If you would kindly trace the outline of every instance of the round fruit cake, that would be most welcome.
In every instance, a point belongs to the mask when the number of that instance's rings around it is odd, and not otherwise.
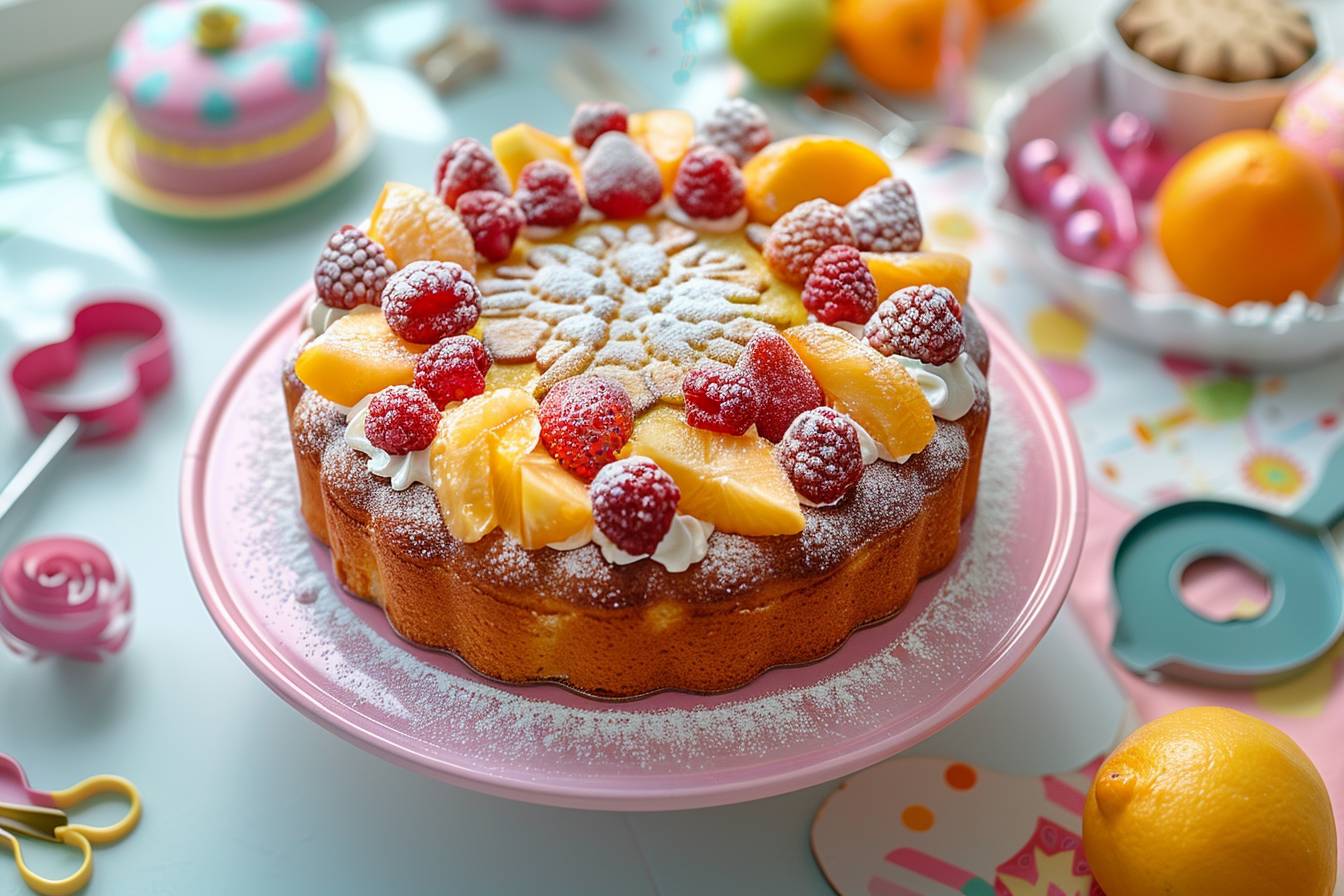
[[[631,697],[663,689],[714,692],[737,688],[773,666],[811,662],[832,652],[856,629],[898,613],[921,579],[950,563],[974,499],[989,410],[987,338],[965,301],[970,264],[960,256],[921,251],[922,229],[914,194],[871,149],[844,139],[811,136],[774,141],[762,110],[739,98],[722,104],[702,123],[675,109],[632,114],[614,102],[580,105],[566,139],[520,124],[483,143],[462,137],[442,154],[431,191],[389,182],[364,227],[342,226],[321,251],[302,334],[284,376],[304,518],[332,552],[336,573],[349,591],[382,607],[395,631],[414,644],[455,653],[481,674],[512,683],[550,681],[604,697]]]

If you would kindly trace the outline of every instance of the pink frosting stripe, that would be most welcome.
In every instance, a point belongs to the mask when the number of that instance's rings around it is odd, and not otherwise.
[[[161,138],[188,143],[232,142],[260,137],[293,124],[315,111],[326,98],[327,68],[336,44],[328,22],[317,8],[297,0],[240,0],[228,5],[242,16],[237,44],[215,53],[201,49],[195,41],[197,15],[212,4],[200,0],[161,0],[142,9],[123,29],[112,55],[112,81],[139,126]]]
[[[887,861],[948,887],[959,890],[968,882],[976,877],[974,873],[956,866],[916,849],[910,848],[897,848],[886,856]]]
[[[1050,802],[1075,815],[1082,816],[1085,805],[1086,798],[1084,793],[1058,778],[1051,776],[1045,776],[1042,780],[1046,797]]]

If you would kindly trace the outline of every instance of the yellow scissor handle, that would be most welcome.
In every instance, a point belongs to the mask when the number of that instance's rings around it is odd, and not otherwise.
[[[131,833],[141,818],[141,800],[137,788],[126,778],[113,775],[98,775],[86,779],[66,789],[49,793],[57,808],[67,811],[95,796],[107,794],[120,795],[127,800],[129,807],[125,815],[118,821],[110,825],[100,827],[74,823],[63,829],[80,835],[94,845],[104,845],[117,842]]]
[[[81,854],[81,866],[69,877],[54,880],[42,877],[31,870],[24,861],[18,838],[6,831],[0,829],[0,840],[7,841],[13,854],[18,872],[25,883],[30,889],[43,896],[72,896],[87,885],[92,875],[93,867],[92,849],[88,838],[70,826],[57,828],[56,836],[59,841],[77,848]]]

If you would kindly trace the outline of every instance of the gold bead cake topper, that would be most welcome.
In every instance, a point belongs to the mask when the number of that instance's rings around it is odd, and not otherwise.
[[[243,18],[234,10],[222,5],[211,5],[203,8],[197,13],[195,38],[198,48],[208,52],[222,52],[230,49],[236,45],[241,37]]]

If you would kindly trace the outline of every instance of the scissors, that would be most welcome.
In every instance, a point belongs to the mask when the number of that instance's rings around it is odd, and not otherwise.
[[[87,886],[93,874],[92,846],[116,843],[129,835],[139,822],[141,815],[140,795],[134,785],[125,778],[113,775],[100,775],[88,778],[64,790],[46,792],[30,789],[21,766],[9,756],[0,753],[0,844],[7,844],[13,854],[20,876],[30,889],[44,896],[71,896]],[[75,872],[63,879],[45,878],[32,871],[23,858],[20,838],[36,839],[68,845],[81,853],[81,864]],[[115,795],[124,798],[130,805],[121,820],[106,826],[92,826],[72,822],[67,812],[96,796]]]

